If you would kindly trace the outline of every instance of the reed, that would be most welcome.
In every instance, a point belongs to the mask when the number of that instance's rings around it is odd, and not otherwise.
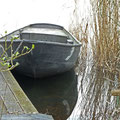
[[[80,82],[80,88],[79,93],[81,93],[85,99],[82,99],[78,107],[80,106],[80,111],[82,108],[82,112],[80,114],[81,119],[85,118],[92,119],[119,119],[119,113],[120,113],[118,104],[120,100],[120,99],[112,96],[111,91],[114,88],[120,88],[120,37],[119,39],[120,31],[120,9],[120,5],[119,0],[91,0],[91,4],[92,10],[90,14],[91,14],[92,24],[88,21],[87,23],[85,18],[83,22],[84,23],[79,23],[79,16],[78,14],[80,11],[79,12],[76,6],[73,13],[74,20],[73,20],[71,25],[70,30],[77,39],[81,41],[83,45],[81,49],[81,53],[78,61],[79,61],[78,68],[81,75]],[[75,4],[76,4],[81,1],[79,0],[75,0]],[[89,71],[88,66],[92,66],[90,70]],[[92,59],[91,60],[89,54],[90,53],[92,57]],[[89,85],[85,84],[85,83],[89,82]],[[84,88],[87,86],[87,89]],[[116,105],[116,101],[117,99],[117,103]],[[91,53],[92,50],[92,55]]]
[[[78,5],[80,1],[78,0],[74,0],[74,6],[73,15],[72,17],[74,18],[71,18],[71,24],[69,26],[69,30],[71,34],[72,32],[73,36],[82,43],[82,46],[80,50],[80,55],[76,64],[76,68],[75,66],[77,72],[79,73],[77,74],[81,74],[84,70],[85,72],[86,66],[87,62],[86,64],[88,53],[88,42],[89,36],[88,31],[89,33],[88,28],[88,22],[86,20],[82,20],[82,22],[80,22],[80,18],[79,13],[80,12],[78,8]]]
[[[103,67],[109,71],[114,72],[120,73],[120,41],[119,37],[120,31],[119,33],[120,26],[119,19],[120,21],[119,8],[119,0],[99,0],[99,1],[95,3],[94,0],[92,3],[93,11],[93,37],[91,38],[91,42],[93,54],[93,57],[96,65],[102,67]]]
[[[80,2],[79,0],[75,0],[75,6],[73,14],[74,19],[72,21],[70,26],[70,30],[75,37],[82,42],[83,45],[81,49],[81,59],[87,59],[86,57],[88,54],[88,44],[90,41],[90,46],[92,47],[92,51],[94,63],[97,67],[100,67],[106,69],[107,71],[114,72],[120,74],[120,38],[119,40],[120,32],[120,10],[119,6],[120,8],[119,0],[100,0],[96,2],[97,1],[93,0],[91,1],[92,11],[92,25],[90,22],[86,22],[86,20],[83,21],[83,23],[80,23],[79,18],[80,17],[78,13],[80,12],[76,6],[77,6],[78,2]],[[89,28],[93,28],[91,29],[89,31]],[[91,36],[92,33],[92,38]]]
[[[86,67],[86,63],[88,54],[87,50],[88,48],[88,32],[87,34],[88,30],[88,24],[86,23],[84,28],[82,25],[83,24],[76,25],[78,26],[72,25],[71,24],[69,29],[70,31],[77,39],[78,40],[82,43],[82,46],[80,50],[81,52],[80,53],[80,57],[79,55],[78,60],[76,64],[76,69],[79,74],[84,71],[85,71]]]

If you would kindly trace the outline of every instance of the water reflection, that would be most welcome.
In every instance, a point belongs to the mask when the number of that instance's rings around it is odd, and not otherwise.
[[[78,101],[76,106],[74,110],[69,119],[70,120],[120,120],[120,110],[119,110],[120,101],[119,97],[115,97],[111,95],[111,90],[118,87],[119,85],[118,81],[119,77],[118,75],[110,72],[100,67],[90,66],[90,65],[86,63],[86,66],[84,66],[84,71],[79,71],[79,76],[78,80],[79,90]],[[115,101],[118,101],[119,102],[119,106],[118,103]]]
[[[23,89],[24,91],[30,99],[40,113],[50,114],[53,115],[54,119],[57,120],[65,120],[69,117],[72,112],[77,100],[78,95],[77,86],[77,77],[75,74],[74,70],[73,69],[69,71],[60,75],[57,75],[49,78],[41,79],[33,79],[23,76],[22,76],[18,74],[13,72],[13,74]]]
[[[120,104],[120,99],[119,97],[115,97],[111,95],[111,90],[119,87],[120,83],[118,82],[119,76],[119,75],[109,72],[102,68],[98,67],[96,67],[88,62],[84,62],[86,63],[81,63],[85,65],[84,66],[78,65],[77,73],[79,73],[78,80],[76,75],[75,74],[74,70],[72,70],[63,74],[56,76],[44,79],[36,79],[36,80],[28,78],[15,74],[15,76],[18,81],[22,87],[23,89],[36,107],[40,113],[52,114],[55,119],[56,120],[67,120],[65,119],[72,120],[110,120],[108,119],[115,120],[119,120],[120,118],[120,112],[119,108]]]

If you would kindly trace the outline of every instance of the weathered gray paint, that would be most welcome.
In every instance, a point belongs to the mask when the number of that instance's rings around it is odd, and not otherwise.
[[[16,51],[17,48],[21,42],[22,41],[23,41],[19,51],[20,52],[24,46],[27,46],[31,48],[32,44],[36,45],[35,46],[35,48],[31,53],[31,54],[26,55],[15,60],[15,62],[19,62],[20,64],[19,66],[15,68],[16,71],[27,76],[36,77],[44,77],[50,75],[52,75],[64,72],[69,70],[74,66],[80,51],[81,43],[74,38],[71,34],[62,27],[57,25],[49,24],[33,24],[28,26],[27,26],[9,34],[10,35],[6,35],[8,44],[10,44],[10,36],[13,35],[17,36],[16,35],[20,36],[20,39],[16,40],[14,40],[13,47],[13,51]],[[0,41],[0,42],[4,47],[4,40],[2,40],[6,37],[2,37]],[[10,55],[10,51],[7,51],[8,55]],[[31,30],[31,29],[35,29],[33,33]],[[42,30],[39,29],[44,29],[44,33]],[[37,29],[38,31],[35,30]],[[46,34],[45,32],[46,29]]]

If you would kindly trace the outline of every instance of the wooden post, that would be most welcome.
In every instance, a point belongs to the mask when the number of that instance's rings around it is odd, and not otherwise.
[[[111,92],[112,96],[120,96],[120,89],[115,89],[117,90],[112,90]]]
[[[120,107],[120,87],[119,85],[118,89],[114,90],[111,91],[112,96],[117,96],[117,105],[119,109]],[[120,85],[120,73],[119,71],[118,82]]]
[[[120,96],[120,87],[119,85],[118,89],[112,90],[111,92],[112,96]],[[118,82],[120,85],[120,73],[119,71]]]

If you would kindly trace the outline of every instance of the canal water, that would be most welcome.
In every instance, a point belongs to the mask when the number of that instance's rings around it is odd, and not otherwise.
[[[40,79],[34,79],[24,76],[21,75],[12,71],[13,74],[28,97],[32,102],[39,112],[45,114],[49,114],[53,116],[55,120],[119,120],[120,118],[120,111],[117,109],[120,103],[119,102],[119,98],[111,95],[111,91],[112,89],[116,89],[119,85],[117,81],[118,80],[118,76],[112,73],[108,72],[107,72],[103,69],[99,67],[97,68],[88,60],[82,62],[82,66],[80,60],[76,68],[62,74],[53,76],[51,77]]]
[[[76,104],[78,97],[78,91],[77,87],[78,83],[78,77],[75,73],[74,69],[71,69],[71,70],[62,74],[53,76],[48,78],[38,79],[34,79],[15,73],[14,71],[12,72],[15,77],[24,91],[37,109],[40,113],[52,115],[53,116],[55,120],[66,120],[71,114]]]

